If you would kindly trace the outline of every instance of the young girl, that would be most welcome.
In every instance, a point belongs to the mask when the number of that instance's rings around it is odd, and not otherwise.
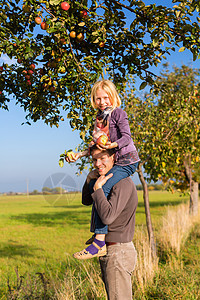
[[[111,173],[114,175],[102,186],[102,188],[107,198],[113,186],[122,179],[123,179],[133,174],[136,170],[140,160],[132,139],[130,129],[126,112],[118,107],[122,104],[114,84],[109,80],[103,80],[95,83],[91,92],[91,103],[93,107],[98,110],[93,132],[93,143],[96,143],[98,139],[101,135],[107,135],[109,141],[105,146],[101,144],[101,148],[106,149],[115,149],[115,166],[109,171],[107,175]],[[102,223],[95,208],[95,229],[94,242],[85,249],[74,254],[74,257],[78,259],[86,259],[98,256],[106,255],[105,236],[107,233],[107,226]],[[65,158],[69,162],[75,161],[80,157],[88,155],[89,150],[72,154],[71,158]],[[90,239],[85,243],[88,244],[94,239]]]

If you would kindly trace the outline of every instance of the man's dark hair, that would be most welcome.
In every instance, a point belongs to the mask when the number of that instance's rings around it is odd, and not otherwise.
[[[103,150],[102,151],[102,152],[106,152],[109,156],[112,156],[115,152],[115,150],[113,149],[105,149]],[[95,143],[90,149],[90,153],[92,156],[92,152],[95,150],[100,150]]]

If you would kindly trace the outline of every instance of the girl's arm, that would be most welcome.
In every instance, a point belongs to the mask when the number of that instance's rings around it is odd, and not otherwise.
[[[128,145],[132,140],[131,133],[129,125],[127,113],[122,109],[120,108],[115,111],[114,110],[112,117],[116,124],[121,136],[118,140],[114,141],[118,144],[118,149],[120,149]]]
[[[85,150],[80,152],[75,153],[73,152],[70,153],[70,156],[65,156],[65,159],[68,163],[73,162],[74,162],[80,158],[88,155],[89,153],[88,149]]]

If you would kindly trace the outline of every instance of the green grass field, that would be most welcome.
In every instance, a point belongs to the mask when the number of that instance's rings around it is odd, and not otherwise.
[[[67,252],[70,256],[75,252],[84,248],[84,243],[91,235],[89,228],[91,207],[86,207],[81,204],[81,194],[73,194],[60,197],[58,195],[50,196],[45,196],[40,195],[34,196],[0,196],[0,203],[0,295],[0,299],[4,299],[4,296],[7,290],[7,283],[8,277],[10,283],[14,284],[16,280],[16,268],[20,275],[29,274],[35,274],[38,272],[59,276],[59,272],[65,267],[66,263]],[[181,197],[177,194],[173,194],[163,191],[152,191],[150,194],[150,202],[153,225],[156,229],[158,227],[160,218],[165,212],[167,205],[175,206],[189,199],[186,197]],[[145,224],[145,214],[142,196],[142,192],[138,191],[139,203],[136,218],[136,225],[140,226]]]

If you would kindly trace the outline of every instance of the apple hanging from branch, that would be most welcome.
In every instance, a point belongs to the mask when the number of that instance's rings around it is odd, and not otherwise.
[[[66,11],[69,10],[70,6],[71,5],[67,2],[62,2],[61,5],[61,9]]]

